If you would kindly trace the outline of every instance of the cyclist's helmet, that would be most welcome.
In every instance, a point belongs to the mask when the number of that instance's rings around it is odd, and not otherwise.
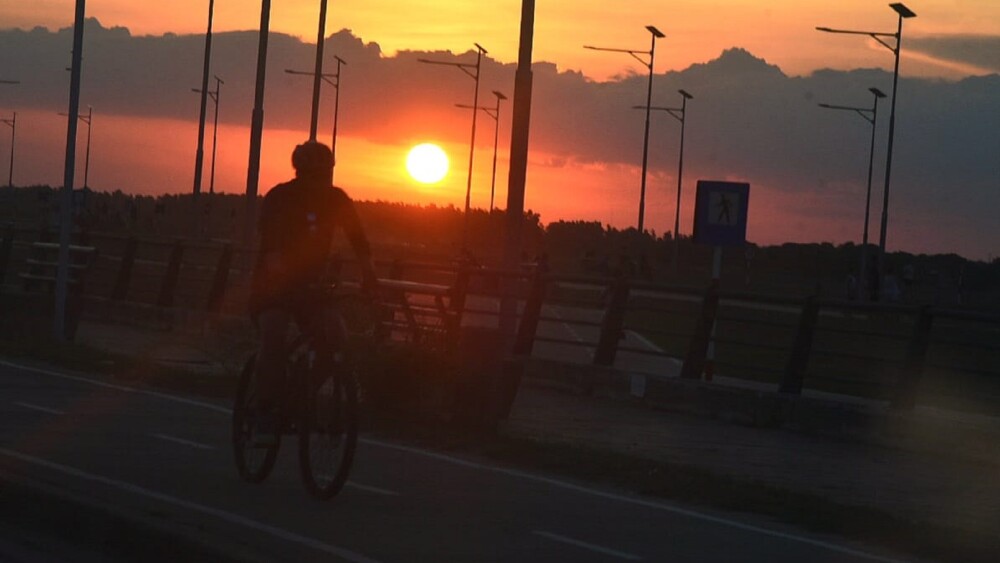
[[[329,173],[333,167],[333,156],[330,148],[324,144],[316,141],[308,141],[297,146],[292,153],[292,164],[299,176],[314,176],[320,174]]]

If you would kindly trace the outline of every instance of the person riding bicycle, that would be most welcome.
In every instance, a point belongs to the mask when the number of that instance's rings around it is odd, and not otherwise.
[[[360,263],[364,290],[372,291],[377,283],[368,241],[351,199],[343,190],[332,185],[333,158],[331,150],[323,143],[308,141],[294,148],[291,159],[296,175],[293,180],[277,185],[267,193],[262,205],[258,228],[260,244],[251,287],[250,312],[259,330],[260,340],[257,361],[258,396],[256,410],[260,418],[259,432],[266,435],[275,431],[275,412],[283,391],[288,327],[293,320],[301,328],[321,323],[333,346],[342,345],[344,338],[343,324],[338,314],[323,303],[316,290],[327,278],[330,248],[334,234],[339,227],[346,234]]]

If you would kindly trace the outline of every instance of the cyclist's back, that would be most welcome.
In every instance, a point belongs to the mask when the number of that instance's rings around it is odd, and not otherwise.
[[[329,147],[313,141],[297,146],[291,157],[297,178],[273,188],[264,199],[259,224],[260,247],[251,290],[250,310],[260,331],[260,344],[257,367],[260,386],[259,409],[265,413],[271,411],[282,389],[285,345],[289,322],[294,320],[299,324],[322,322],[333,339],[339,329],[336,319],[325,318],[323,304],[314,301],[309,288],[325,279],[330,248],[336,229],[343,229],[359,260],[366,285],[370,287],[376,282],[368,242],[351,200],[344,191],[331,185],[333,159]]]

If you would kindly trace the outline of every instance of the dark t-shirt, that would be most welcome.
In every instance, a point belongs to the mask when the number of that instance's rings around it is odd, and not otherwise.
[[[272,304],[278,304],[300,292],[309,284],[320,281],[325,274],[330,247],[337,227],[343,229],[359,258],[366,259],[370,256],[369,245],[351,200],[343,190],[327,185],[315,184],[303,179],[296,179],[275,187],[264,198],[259,221],[260,251],[255,270],[251,303],[253,310]],[[280,270],[265,269],[265,256],[270,254],[279,257],[282,266]]]

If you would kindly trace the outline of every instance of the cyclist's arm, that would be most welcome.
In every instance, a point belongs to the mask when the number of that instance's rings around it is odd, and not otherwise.
[[[344,192],[340,191],[342,198],[339,207],[339,216],[340,222],[358,260],[362,273],[363,285],[364,289],[375,289],[377,282],[371,251],[370,244],[352,201]]]

